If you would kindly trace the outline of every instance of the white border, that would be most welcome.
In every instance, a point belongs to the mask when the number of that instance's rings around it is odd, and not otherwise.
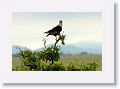
[[[0,22],[1,26],[0,27],[0,42],[2,42],[0,46],[0,49],[3,51],[0,51],[0,61],[2,61],[0,64],[1,65],[2,77],[1,82],[6,83],[114,83],[114,7],[113,0],[67,0],[11,0],[1,5],[2,9],[0,9],[2,11],[0,14],[0,19],[2,19]],[[20,72],[12,71],[11,68],[12,64],[11,60],[12,60],[11,54],[12,50],[11,45],[11,35],[12,27],[11,29],[12,21],[12,12],[102,12],[103,32],[102,57],[102,71],[98,71],[90,72],[85,71],[75,72],[76,71],[70,72],[63,71],[61,72],[55,71],[57,72],[51,72],[53,71],[48,72],[38,71],[39,72],[32,71],[34,72],[30,71],[25,72],[19,71]]]

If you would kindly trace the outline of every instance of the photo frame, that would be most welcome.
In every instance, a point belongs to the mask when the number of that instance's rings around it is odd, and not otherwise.
[[[113,0],[105,0],[107,1],[101,0],[98,1],[94,0],[89,1],[87,0],[70,0],[68,5],[68,1],[62,0],[58,1],[40,0],[35,1],[33,0],[28,0],[24,1],[22,0],[18,1],[12,0],[13,1],[9,1],[8,7],[5,8],[3,13],[2,14],[2,21],[5,21],[2,23],[1,30],[2,33],[0,35],[2,36],[0,40],[3,42],[0,47],[1,50],[6,50],[2,52],[0,57],[2,62],[1,72],[2,70],[1,82],[4,83],[98,83],[113,84],[114,82],[114,5]],[[12,13],[14,12],[101,12],[102,14],[102,71],[13,71],[11,70],[12,66],[12,55],[11,57],[12,51],[12,46],[11,48],[12,40]],[[4,70],[2,69],[3,67],[4,69]]]

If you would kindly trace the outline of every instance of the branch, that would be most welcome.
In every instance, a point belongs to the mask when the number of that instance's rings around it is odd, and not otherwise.
[[[57,40],[56,38],[56,41],[54,45],[54,49],[55,48],[57,44],[61,39],[62,44],[65,45],[64,40],[66,36],[67,35],[62,35],[64,34],[60,35],[59,36]]]
[[[44,39],[42,40],[44,43],[44,47],[46,50],[46,39],[42,37]]]
[[[55,48],[60,39],[60,35],[58,39],[57,38],[55,43],[54,45],[54,49]]]

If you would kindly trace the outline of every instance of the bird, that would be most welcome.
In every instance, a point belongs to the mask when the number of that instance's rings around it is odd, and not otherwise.
[[[61,34],[59,33],[62,31],[62,27],[63,23],[62,20],[60,20],[58,25],[52,28],[51,30],[45,32],[43,32],[47,34],[46,37],[50,35],[56,36]]]

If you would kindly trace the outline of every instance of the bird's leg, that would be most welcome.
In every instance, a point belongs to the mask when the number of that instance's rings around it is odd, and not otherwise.
[[[57,36],[55,36],[56,38],[57,41]]]

